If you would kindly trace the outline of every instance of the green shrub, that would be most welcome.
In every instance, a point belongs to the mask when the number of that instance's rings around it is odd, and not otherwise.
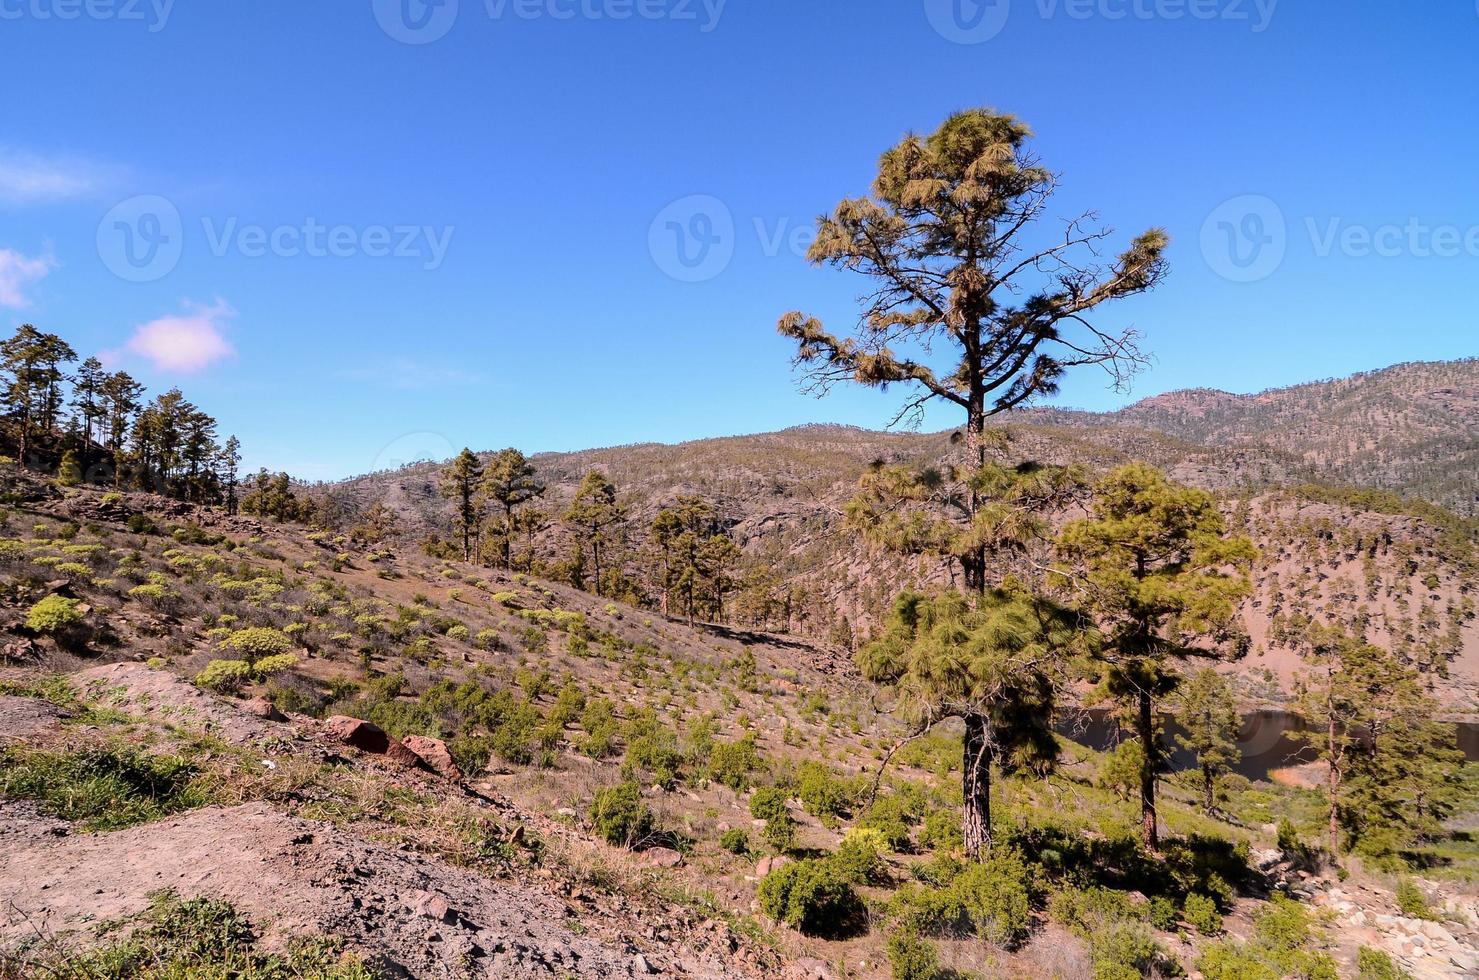
[[[1193,893],[1187,896],[1184,903],[1184,912],[1187,922],[1201,934],[1210,936],[1219,934],[1223,927],[1223,920],[1216,903],[1213,899],[1203,895]]]
[[[178,604],[179,596],[160,583],[150,582],[129,589],[128,595],[141,602],[158,610],[165,611],[172,609]]]
[[[1400,968],[1385,951],[1362,945],[1358,951],[1357,964],[1357,980],[1412,980],[1411,974]]]
[[[885,876],[886,864],[885,858],[889,851],[888,843],[880,832],[871,828],[852,828],[843,836],[831,857],[833,862],[849,880],[859,884],[881,881]]]
[[[147,754],[130,747],[116,746],[66,752],[7,750],[0,752],[0,796],[33,800],[58,818],[80,822],[88,830],[110,830],[135,825],[211,803],[209,784],[194,765],[179,757]]]
[[[199,687],[220,693],[234,693],[240,690],[254,679],[254,672],[251,664],[242,660],[227,660],[217,659],[209,662],[205,668],[196,675],[195,682]]]
[[[1153,927],[1159,930],[1169,932],[1177,930],[1180,924],[1180,913],[1172,900],[1165,896],[1155,896],[1150,899],[1146,911],[1148,920]]]
[[[26,622],[27,628],[37,633],[56,636],[72,630],[83,622],[84,616],[77,600],[55,595],[49,595],[35,603],[28,612]]]
[[[464,625],[459,624],[451,627],[447,630],[445,635],[452,640],[460,642],[468,642],[470,634],[469,628]]]
[[[1196,961],[1195,966],[1205,980],[1279,980],[1281,974],[1245,944],[1230,941],[1207,946]]]
[[[249,627],[233,632],[220,643],[221,648],[242,654],[249,660],[254,661],[258,659],[284,653],[293,649],[295,645],[291,637],[279,630],[268,627]]]
[[[909,849],[911,845],[909,822],[910,814],[907,802],[898,795],[878,797],[864,812],[858,822],[858,826],[874,829],[881,833],[892,851],[903,851]]]
[[[1328,954],[1309,948],[1314,941],[1309,914],[1299,903],[1276,894],[1270,903],[1255,913],[1255,936],[1249,944],[1229,941],[1206,947],[1195,964],[1208,980],[1276,980],[1283,977],[1295,977],[1301,980],[1337,980],[1338,972],[1334,961]]]
[[[886,944],[886,951],[894,980],[934,980],[939,974],[938,954],[933,944],[919,936],[917,932],[904,928],[891,935]]]
[[[1031,920],[1031,898],[1028,868],[1017,853],[1003,848],[985,862],[963,866],[950,880],[939,887],[907,886],[896,893],[892,909],[906,927],[915,927],[926,933],[953,936],[969,934],[1007,948],[1017,946],[1027,935]]]
[[[748,853],[750,845],[748,832],[741,828],[730,828],[721,835],[719,843],[723,849],[737,855],[743,855]]]
[[[650,774],[656,783],[666,789],[670,789],[678,782],[684,759],[677,747],[675,737],[670,727],[662,725],[650,709],[628,726],[628,743],[625,755],[624,767],[628,772],[644,771]]]
[[[956,810],[942,809],[934,809],[926,813],[919,832],[919,841],[921,846],[934,850],[947,851],[963,847],[963,837],[960,814]]]
[[[1403,878],[1398,881],[1395,892],[1395,900],[1400,911],[1405,915],[1410,917],[1428,920],[1437,920],[1426,897],[1419,887],[1409,879]]]
[[[613,845],[631,847],[641,842],[651,834],[656,823],[650,809],[642,799],[640,787],[631,781],[615,786],[597,791],[590,810],[590,818],[597,834]]]
[[[291,668],[297,664],[298,658],[296,654],[290,653],[283,653],[260,658],[252,665],[255,675],[259,678],[266,678]]]
[[[798,773],[797,792],[805,810],[828,826],[835,824],[837,818],[845,816],[849,813],[857,794],[857,787],[835,775],[829,767],[819,762],[807,762],[802,765]]]
[[[733,743],[713,743],[708,762],[708,772],[711,779],[740,793],[748,788],[752,780],[752,774],[761,766],[754,733],[750,733]]]
[[[1091,937],[1091,954],[1095,980],[1140,980],[1144,977],[1159,975],[1179,975],[1179,971],[1174,972],[1157,968],[1167,959],[1165,952],[1143,925],[1136,923],[1121,923]]]
[[[787,793],[777,787],[764,787],[755,791],[750,801],[751,816],[766,821],[762,834],[767,843],[777,851],[783,853],[793,847],[795,842],[796,826],[789,809]]]
[[[861,904],[851,885],[836,867],[826,860],[808,859],[786,864],[766,875],[758,886],[758,898],[762,912],[773,920],[790,926],[807,935],[831,936],[843,933],[860,910]]]
[[[1126,893],[1103,887],[1094,887],[1086,889],[1065,888],[1053,894],[1048,903],[1049,916],[1083,938],[1088,938],[1112,924],[1137,918],[1137,910]]]

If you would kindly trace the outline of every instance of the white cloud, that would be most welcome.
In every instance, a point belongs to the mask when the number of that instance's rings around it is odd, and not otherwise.
[[[139,326],[123,348],[125,352],[144,357],[158,370],[188,373],[199,371],[235,353],[234,347],[223,336],[222,325],[236,313],[224,301],[219,299],[209,306],[186,302],[186,313],[162,317]]]
[[[87,195],[99,189],[105,179],[95,165],[78,160],[62,158],[48,158],[0,149],[0,201],[21,204],[74,198]]]
[[[0,248],[0,308],[21,308],[30,304],[26,288],[44,277],[56,267],[56,261],[49,255],[30,257],[9,249]]]

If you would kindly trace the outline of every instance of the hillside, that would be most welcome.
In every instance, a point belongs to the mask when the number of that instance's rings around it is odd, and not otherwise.
[[[190,943],[225,943],[267,976],[380,977],[782,977],[792,980],[889,977],[895,901],[956,901],[950,824],[958,822],[960,741],[949,726],[918,739],[876,705],[845,656],[786,636],[683,624],[558,584],[391,548],[362,549],[330,535],[138,494],[61,488],[13,470],[4,473],[4,665],[0,667],[0,976],[48,975],[60,958],[102,943],[111,958],[192,956]],[[1395,876],[1352,862],[1340,881],[1274,846],[1279,819],[1312,840],[1320,831],[1319,795],[1299,787],[1228,777],[1219,820],[1200,813],[1195,780],[1166,778],[1162,820],[1191,847],[1152,860],[1133,856],[1135,806],[1105,784],[1106,756],[1067,739],[1058,775],[1000,779],[993,799],[1004,834],[1027,847],[1037,884],[1023,904],[967,905],[964,925],[931,932],[941,964],[964,975],[1089,978],[1118,963],[1143,963],[1159,975],[1210,957],[1254,957],[1277,934],[1281,956],[1319,957],[1353,976],[1363,946],[1427,976],[1461,976],[1479,966],[1479,866],[1463,831],[1432,849],[1419,893],[1449,921],[1426,922],[1397,901]],[[759,881],[784,863],[834,851],[860,859],[845,927],[806,935],[769,919]],[[790,857],[775,857],[768,820],[752,817],[763,787],[786,786]],[[1179,874],[1210,882],[1223,911],[1181,922]],[[648,822],[598,803],[627,786]],[[232,674],[215,665],[250,648],[259,673]],[[38,602],[70,601],[77,618],[37,619]],[[993,879],[986,895],[1013,894],[1011,879]],[[876,803],[868,792],[888,758]]]
[[[1257,595],[1242,610],[1254,650],[1234,671],[1246,680],[1249,697],[1279,701],[1298,662],[1287,641],[1287,626],[1295,615],[1355,625],[1427,670],[1435,691],[1455,713],[1479,713],[1479,621],[1475,614],[1479,525],[1418,501],[1342,488],[1431,485],[1420,461],[1441,452],[1449,485],[1473,490],[1479,429],[1467,407],[1479,403],[1479,361],[1403,366],[1382,372],[1251,396],[1193,391],[1158,397],[1109,416],[1032,410],[1004,424],[1014,457],[1102,468],[1137,459],[1151,461],[1178,480],[1218,492],[1227,513],[1258,546]],[[875,460],[921,466],[952,459],[949,434],[881,433],[838,426],[808,426],[770,434],[705,440],[677,445],[646,444],[531,457],[548,490],[540,506],[553,515],[564,509],[586,471],[603,470],[618,487],[634,528],[645,528],[660,507],[686,494],[709,499],[745,556],[748,570],[773,576],[788,587],[786,623],[751,616],[749,623],[786,629],[845,648],[863,639],[901,586],[941,580],[942,566],[902,560],[867,548],[843,527],[843,510],[864,470]],[[377,502],[396,510],[408,542],[449,527],[448,502],[438,494],[438,467],[424,464],[318,488],[343,513],[356,513]],[[556,523],[538,535],[535,550],[553,560],[572,546]],[[1365,449],[1358,434],[1386,426],[1380,447]],[[1374,465],[1391,477],[1349,485],[1344,478],[1375,472]],[[1390,476],[1410,464],[1416,474],[1410,482]],[[1257,432],[1273,433],[1270,442],[1247,441]],[[645,560],[634,544],[633,566]]]
[[[1385,490],[1429,500],[1465,516],[1479,513],[1479,358],[1447,362],[1402,364],[1337,380],[1320,381],[1243,396],[1207,389],[1174,392],[1150,398],[1107,415],[1049,411],[1038,413],[1049,422],[1080,427],[1115,426],[1147,429],[1206,447],[1275,450],[1302,462],[1320,482]]]

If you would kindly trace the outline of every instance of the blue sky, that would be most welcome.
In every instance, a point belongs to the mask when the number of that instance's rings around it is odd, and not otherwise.
[[[1060,403],[1102,409],[1172,388],[1203,385],[1244,392],[1412,360],[1479,354],[1471,288],[1478,265],[1479,13],[1471,0],[1417,3],[1189,0],[958,0],[462,0],[435,9],[402,0],[0,0],[0,50],[10,87],[0,139],[0,317],[63,334],[83,353],[103,351],[158,391],[176,383],[243,440],[248,462],[324,479],[463,445],[547,450],[769,430],[812,420],[882,426],[898,396],[839,391],[821,402],[797,391],[776,317],[798,307],[845,328],[863,284],[844,273],[809,267],[797,252],[816,214],[867,189],[879,153],[909,130],[928,130],[957,108],[991,104],[1030,122],[1043,160],[1064,177],[1054,214],[1096,209],[1120,242],[1154,224],[1172,232],[1172,273],[1160,290],[1111,310],[1104,322],[1138,326],[1158,360],[1126,397],[1085,373],[1067,384]],[[676,264],[668,221],[723,240],[698,269]],[[958,421],[943,409],[925,421],[932,428]]]

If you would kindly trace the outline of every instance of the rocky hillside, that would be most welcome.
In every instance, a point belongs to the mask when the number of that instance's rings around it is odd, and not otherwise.
[[[1279,819],[1314,841],[1324,819],[1316,791],[1228,777],[1215,818],[1198,810],[1198,780],[1171,775],[1162,787],[1162,821],[1181,844],[1154,860],[1134,856],[1135,806],[1105,784],[1106,756],[1069,740],[1058,775],[999,780],[993,796],[1003,834],[1019,842],[1032,869],[994,862],[983,885],[962,872],[949,829],[958,825],[960,738],[949,726],[918,739],[876,704],[843,655],[790,637],[686,624],[552,583],[383,547],[366,551],[327,535],[133,494],[62,488],[11,471],[0,491],[0,976],[141,976],[139,964],[190,977],[229,956],[239,977],[783,977],[788,980],[884,979],[910,956],[937,956],[945,976],[1019,977],[1168,976],[1197,964],[1280,972],[1288,963],[1327,964],[1349,977],[1371,961],[1402,965],[1417,976],[1462,977],[1479,967],[1479,904],[1466,810],[1428,851],[1425,877],[1400,879],[1350,861],[1340,878],[1275,845]],[[790,863],[827,873],[796,909],[827,908],[825,928],[770,897],[759,881]],[[905,908],[943,909],[926,946],[891,943]],[[1282,566],[1261,602],[1294,603],[1319,585]],[[1215,862],[1219,907],[1181,900],[1202,862]],[[1344,522],[1330,504],[1300,504],[1301,526]],[[1331,537],[1324,560],[1340,563],[1352,541]]]
[[[1149,429],[1204,447],[1277,451],[1303,463],[1320,482],[1385,490],[1429,500],[1465,516],[1479,513],[1479,358],[1449,362],[1409,363],[1344,378],[1243,395],[1205,389],[1174,392],[1150,398],[1108,415],[1067,412],[1038,412],[1050,423],[1089,428],[1104,427]]]
[[[1420,498],[1406,499],[1378,488],[1394,486],[1409,493],[1442,485],[1462,493],[1435,492],[1432,499],[1457,504],[1474,490],[1479,464],[1479,360],[1445,364],[1405,365],[1367,375],[1244,397],[1204,391],[1161,396],[1109,415],[1039,411],[1023,413],[1005,426],[1016,457],[1102,468],[1135,459],[1149,460],[1183,482],[1213,490],[1261,552],[1256,571],[1258,594],[1242,610],[1254,651],[1236,669],[1262,697],[1277,699],[1299,663],[1286,640],[1297,616],[1362,626],[1368,634],[1428,670],[1437,692],[1455,712],[1479,713],[1479,620],[1476,616],[1479,524]],[[712,501],[754,570],[763,569],[800,591],[800,614],[789,629],[844,647],[864,638],[899,587],[942,578],[943,568],[871,551],[842,527],[842,512],[866,466],[877,460],[918,465],[951,459],[950,434],[882,433],[835,426],[808,426],[770,434],[537,455],[533,460],[549,489],[540,506],[557,515],[587,470],[603,470],[621,490],[636,527],[645,527],[660,506],[692,493]],[[437,493],[438,468],[422,464],[317,489],[351,514],[379,501],[399,512],[408,540],[449,526],[448,503]],[[570,548],[557,524],[540,537],[540,550],[553,557]]]
[[[1221,965],[1224,976],[1279,976],[1297,964],[1350,977],[1372,964],[1400,965],[1419,977],[1461,977],[1479,969],[1479,857],[1471,848],[1472,800],[1422,853],[1423,876],[1400,878],[1351,858],[1338,878],[1275,828],[1282,819],[1302,839],[1318,839],[1324,818],[1318,793],[1290,785],[1228,777],[1215,816],[1202,813],[1196,779],[1168,776],[1160,810],[1173,844],[1162,857],[1136,853],[1136,807],[1113,788],[1107,755],[1067,739],[1058,774],[998,780],[992,800],[1005,845],[1002,860],[968,873],[958,861],[960,736],[948,726],[918,738],[876,704],[844,655],[791,637],[685,624],[560,585],[393,548],[359,549],[343,538],[139,495],[59,487],[9,469],[0,478],[0,977],[200,975],[228,960],[239,977],[761,977],[812,980],[895,977],[898,964],[935,956],[944,975],[1028,978],[1158,975]],[[819,877],[789,905],[759,883],[789,865]],[[1291,584],[1297,569],[1283,566],[1261,600],[1292,603],[1328,582]],[[932,916],[927,945],[892,942],[908,909]],[[1371,543],[1328,536],[1321,561],[1359,561]],[[1299,503],[1300,527],[1346,523],[1333,504]]]

